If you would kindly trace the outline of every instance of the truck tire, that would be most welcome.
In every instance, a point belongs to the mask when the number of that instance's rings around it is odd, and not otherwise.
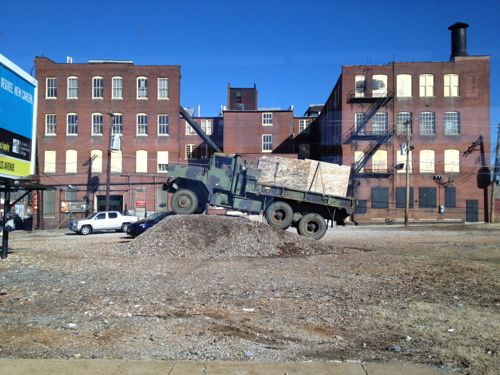
[[[121,232],[125,232],[126,233],[128,228],[130,225],[130,223],[123,223],[121,227]]]
[[[195,193],[188,189],[180,189],[173,194],[172,201],[172,207],[173,211],[177,214],[192,214],[196,212],[198,208],[198,199]]]
[[[299,234],[313,239],[318,240],[322,238],[325,234],[327,229],[327,225],[324,219],[320,214],[314,213],[309,213],[302,217],[299,222],[297,228]]]
[[[283,201],[276,201],[269,205],[266,211],[266,218],[270,226],[274,228],[281,229],[286,229],[292,224],[293,216],[293,210],[289,204]]]
[[[92,233],[92,227],[88,225],[85,225],[81,228],[80,233],[83,235],[87,235]]]

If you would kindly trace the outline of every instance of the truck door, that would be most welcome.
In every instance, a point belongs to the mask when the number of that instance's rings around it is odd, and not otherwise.
[[[100,230],[104,228],[106,223],[106,213],[99,213],[94,217],[94,221],[93,226],[94,230]]]
[[[234,168],[233,164],[235,159],[232,157],[220,155],[216,155],[211,162],[213,163],[210,169],[210,173],[209,180],[211,185],[216,189],[224,190],[225,191],[229,191],[231,187],[231,183],[233,176],[234,172]]]

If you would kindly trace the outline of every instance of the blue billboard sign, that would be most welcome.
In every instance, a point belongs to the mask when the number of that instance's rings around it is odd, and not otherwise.
[[[36,133],[37,86],[36,80],[0,53],[0,177],[17,179],[27,177],[34,174]]]

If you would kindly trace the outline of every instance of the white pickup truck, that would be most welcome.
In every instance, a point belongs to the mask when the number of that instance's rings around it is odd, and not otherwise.
[[[83,235],[87,235],[93,232],[114,230],[120,232],[126,232],[129,225],[133,222],[137,221],[139,217],[123,215],[117,211],[102,211],[90,215],[87,218],[76,221],[71,221],[69,225],[69,229],[75,232]]]

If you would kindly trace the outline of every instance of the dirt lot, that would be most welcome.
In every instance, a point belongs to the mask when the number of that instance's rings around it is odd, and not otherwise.
[[[363,226],[330,229],[325,238],[318,242],[307,241],[291,233],[277,232],[259,222],[250,224],[241,219],[200,216],[195,220],[169,219],[132,241],[119,232],[81,236],[62,231],[12,232],[8,259],[0,262],[0,358],[97,358],[285,361],[320,360],[398,361],[430,364],[461,373],[494,374],[499,367],[500,323],[500,229],[500,225],[412,225],[407,229],[397,225]]]

